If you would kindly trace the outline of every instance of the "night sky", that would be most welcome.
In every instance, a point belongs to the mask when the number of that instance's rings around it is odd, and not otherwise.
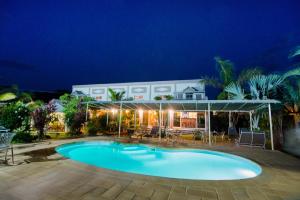
[[[89,0],[85,1],[49,0],[0,0],[0,85],[9,84],[18,84],[21,89],[42,90],[71,89],[71,84],[80,84],[143,81],[158,80],[191,79],[203,76],[216,74],[214,57],[219,56],[234,61],[237,72],[245,67],[256,66],[261,66],[267,71],[283,71],[290,67],[291,63],[288,59],[289,50],[300,44],[300,0],[245,0],[241,1],[219,0],[178,1],[174,0]]]

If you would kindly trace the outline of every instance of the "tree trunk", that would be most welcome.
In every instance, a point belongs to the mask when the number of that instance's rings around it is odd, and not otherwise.
[[[294,114],[293,116],[294,120],[295,128],[299,128],[300,126],[300,114]]]

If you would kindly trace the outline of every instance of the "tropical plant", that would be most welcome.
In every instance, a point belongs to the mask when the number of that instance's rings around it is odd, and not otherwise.
[[[292,81],[285,85],[285,89],[286,89],[283,97],[284,107],[288,113],[289,115],[293,116],[294,120],[295,127],[298,128],[299,128],[300,118],[300,80],[297,80],[293,85]]]
[[[155,100],[160,101],[158,100],[162,100],[162,97],[160,96],[155,96],[154,99]]]
[[[108,92],[110,93],[110,97],[111,101],[119,101],[123,100],[125,93],[125,91],[117,92],[110,88],[108,88]]]
[[[39,139],[43,139],[44,137],[44,129],[46,125],[50,122],[51,122],[52,118],[52,113],[55,112],[55,105],[51,103],[50,103],[46,105],[43,105],[35,109],[32,113],[32,118],[34,123],[34,127],[38,130],[38,137]]]
[[[260,130],[259,125],[260,115],[254,115],[256,116],[252,116],[252,126],[253,130],[258,131]]]
[[[249,96],[253,99],[263,99],[272,98],[279,99],[276,96],[279,92],[286,84],[288,79],[300,75],[300,68],[297,68],[290,70],[283,74],[255,75],[248,80]],[[229,84],[224,88],[224,91],[228,92],[231,99],[244,99],[247,95],[244,94],[244,91],[238,82],[233,82]]]
[[[244,92],[241,87],[238,83],[233,83],[233,82],[231,83],[224,88],[224,91],[228,93],[228,97],[229,99],[240,100],[245,99],[246,95],[245,96]]]
[[[85,122],[86,116],[86,111],[84,106],[83,103],[92,100],[92,98],[90,97],[82,97],[78,98],[70,95],[71,94],[65,94],[60,97],[60,100],[64,108],[63,110],[64,114],[64,120],[66,125],[70,128],[71,134],[80,134],[80,129],[84,122]]]
[[[23,102],[17,101],[19,102],[15,102],[9,103],[3,106],[0,111],[0,124],[9,129],[12,131],[21,132],[25,132],[29,131],[30,127],[30,111],[28,107]]]
[[[221,89],[221,91],[218,96],[217,99],[227,99],[229,98],[228,93],[225,89],[230,84],[233,82],[237,83],[234,85],[230,85],[231,89],[230,90],[234,89],[235,90],[244,85],[252,76],[257,75],[262,73],[262,70],[257,67],[244,69],[239,75],[240,76],[236,76],[234,69],[234,64],[229,60],[223,60],[223,59],[219,57],[215,57],[217,72],[218,70],[219,76],[217,77],[203,77],[201,81],[205,84],[213,87]],[[237,92],[239,91],[234,91]]]
[[[289,59],[299,56],[300,56],[300,46],[296,46],[293,50],[292,49],[289,55]]]
[[[173,100],[175,98],[171,95],[166,95],[163,97],[167,100]]]

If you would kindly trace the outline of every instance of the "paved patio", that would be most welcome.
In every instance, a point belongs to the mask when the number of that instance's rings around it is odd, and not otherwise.
[[[28,200],[43,199],[61,199],[59,200],[80,199],[84,200],[93,199],[102,199],[104,200],[115,199],[125,200],[130,199],[168,199],[173,200],[190,199],[215,200],[213,199],[226,200],[245,200],[250,199],[261,200],[300,199],[300,159],[278,151],[273,151],[244,147],[237,147],[231,144],[209,147],[205,145],[196,143],[182,144],[164,143],[163,146],[202,148],[216,150],[236,154],[250,159],[260,164],[263,169],[263,173],[259,176],[255,178],[245,180],[225,181],[199,181],[162,178],[132,174],[108,170],[82,164],[63,158],[54,152],[53,148],[61,144],[75,141],[113,139],[102,137],[94,137],[90,138],[53,141],[49,141],[38,144],[22,145],[16,146],[16,165],[10,166],[0,165],[0,199],[24,199]],[[145,142],[157,143],[157,141],[147,141]]]

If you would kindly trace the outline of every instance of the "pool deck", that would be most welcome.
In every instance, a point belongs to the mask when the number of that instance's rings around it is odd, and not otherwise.
[[[65,200],[78,199],[83,200],[96,199],[105,200],[118,199],[122,200],[133,199],[150,199],[187,200],[201,199],[202,200],[246,200],[250,199],[257,200],[279,200],[284,199],[293,200],[300,199],[300,159],[278,151],[263,150],[258,148],[240,147],[230,144],[215,145],[211,147],[200,143],[169,143],[163,142],[162,146],[207,149],[231,153],[245,157],[259,163],[262,167],[263,173],[257,177],[243,180],[223,181],[211,181],[189,180],[163,178],[132,174],[114,171],[95,167],[65,159],[53,151],[53,148],[61,144],[78,141],[95,140],[110,140],[114,138],[98,137],[62,140],[52,140],[36,144],[20,145],[15,145],[15,165],[8,165],[0,164],[0,199],[10,200],[11,199],[24,199],[28,200],[43,199],[51,200],[54,199]],[[146,140],[145,143],[158,144],[158,141]],[[3,159],[3,153],[0,153],[0,159]]]

